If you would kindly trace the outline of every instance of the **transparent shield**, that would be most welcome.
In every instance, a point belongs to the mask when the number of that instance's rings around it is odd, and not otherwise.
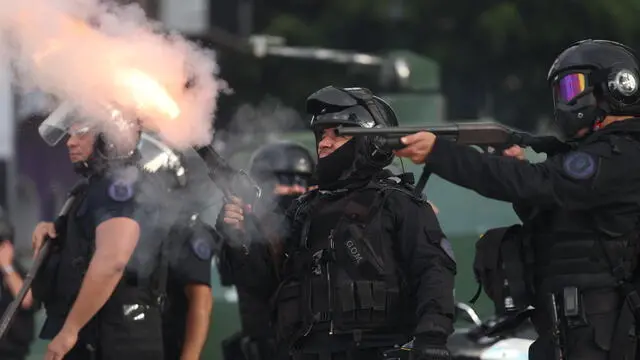
[[[39,126],[38,131],[41,137],[45,142],[47,144],[52,147],[56,145],[68,134],[75,117],[76,109],[70,102],[64,102],[49,115]]]

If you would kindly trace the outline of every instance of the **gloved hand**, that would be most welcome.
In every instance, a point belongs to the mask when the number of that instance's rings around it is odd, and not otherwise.
[[[448,336],[439,334],[422,334],[417,336],[414,342],[413,350],[408,360],[451,360],[451,355],[446,346]]]

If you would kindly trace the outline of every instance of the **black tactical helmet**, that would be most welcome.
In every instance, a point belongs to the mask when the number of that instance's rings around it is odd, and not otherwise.
[[[553,90],[553,94],[556,122],[566,137],[574,137],[579,130],[586,128],[592,129],[597,128],[606,115],[628,115],[633,116],[640,115],[640,94],[639,90],[640,72],[640,62],[634,51],[627,46],[613,41],[589,39],[577,42],[571,45],[558,56],[550,68],[547,79]]]
[[[339,88],[332,86],[328,86],[311,95],[307,100],[306,107],[307,111],[312,117],[310,125],[316,134],[316,140],[320,142],[322,130],[328,127],[343,126],[356,126],[365,128],[398,126],[397,116],[389,104],[378,96],[374,96],[367,88]],[[354,139],[358,144],[359,153],[372,165],[381,169],[390,164],[393,158],[393,153],[379,146],[375,138],[363,137]]]
[[[293,142],[283,142],[285,141],[264,145],[255,151],[251,158],[249,168],[249,174],[255,178],[261,178],[277,176],[283,176],[291,178],[310,178],[313,174],[315,165],[314,160],[310,153],[303,146]]]

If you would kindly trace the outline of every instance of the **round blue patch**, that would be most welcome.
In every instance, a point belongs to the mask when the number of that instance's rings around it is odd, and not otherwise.
[[[133,187],[130,183],[120,180],[118,180],[113,182],[110,186],[108,190],[108,194],[111,199],[120,202],[128,201],[133,197],[134,193]]]
[[[191,247],[193,251],[198,258],[202,260],[210,260],[212,255],[212,248],[207,240],[203,238],[198,237],[191,241]]]
[[[596,162],[593,156],[589,154],[584,152],[577,151],[567,154],[565,157],[563,165],[563,168],[566,174],[575,179],[581,180],[585,180],[590,178],[595,174],[597,169]]]

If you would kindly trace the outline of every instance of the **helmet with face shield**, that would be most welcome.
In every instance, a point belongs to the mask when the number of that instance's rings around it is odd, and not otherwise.
[[[597,128],[606,115],[629,116],[640,115],[640,94],[639,90],[640,68],[640,62],[634,51],[627,46],[616,42],[604,40],[585,40],[572,44],[558,56],[550,68],[547,79],[553,90],[553,97],[556,123],[563,135],[567,138],[574,138],[583,135],[583,129],[587,129],[587,133]]]
[[[50,146],[55,146],[69,136],[94,136],[92,153],[88,158],[73,164],[79,174],[86,176],[99,172],[114,164],[135,164],[139,165],[148,172],[156,172],[162,169],[168,169],[175,173],[179,182],[184,182],[184,171],[179,156],[159,139],[151,134],[143,133],[137,121],[125,115],[116,109],[105,106],[98,116],[87,116],[77,107],[68,102],[64,102],[49,115],[41,124],[38,129],[42,139]]]
[[[307,111],[312,117],[310,125],[316,136],[316,142],[320,141],[324,129],[339,126],[356,126],[366,128],[398,126],[397,116],[389,104],[381,98],[372,94],[370,90],[363,88],[340,88],[332,86],[328,86],[311,95],[307,100]],[[393,153],[381,145],[380,139],[373,137],[360,137],[352,140],[358,142],[358,155],[372,165],[380,169],[390,164],[393,158]]]

